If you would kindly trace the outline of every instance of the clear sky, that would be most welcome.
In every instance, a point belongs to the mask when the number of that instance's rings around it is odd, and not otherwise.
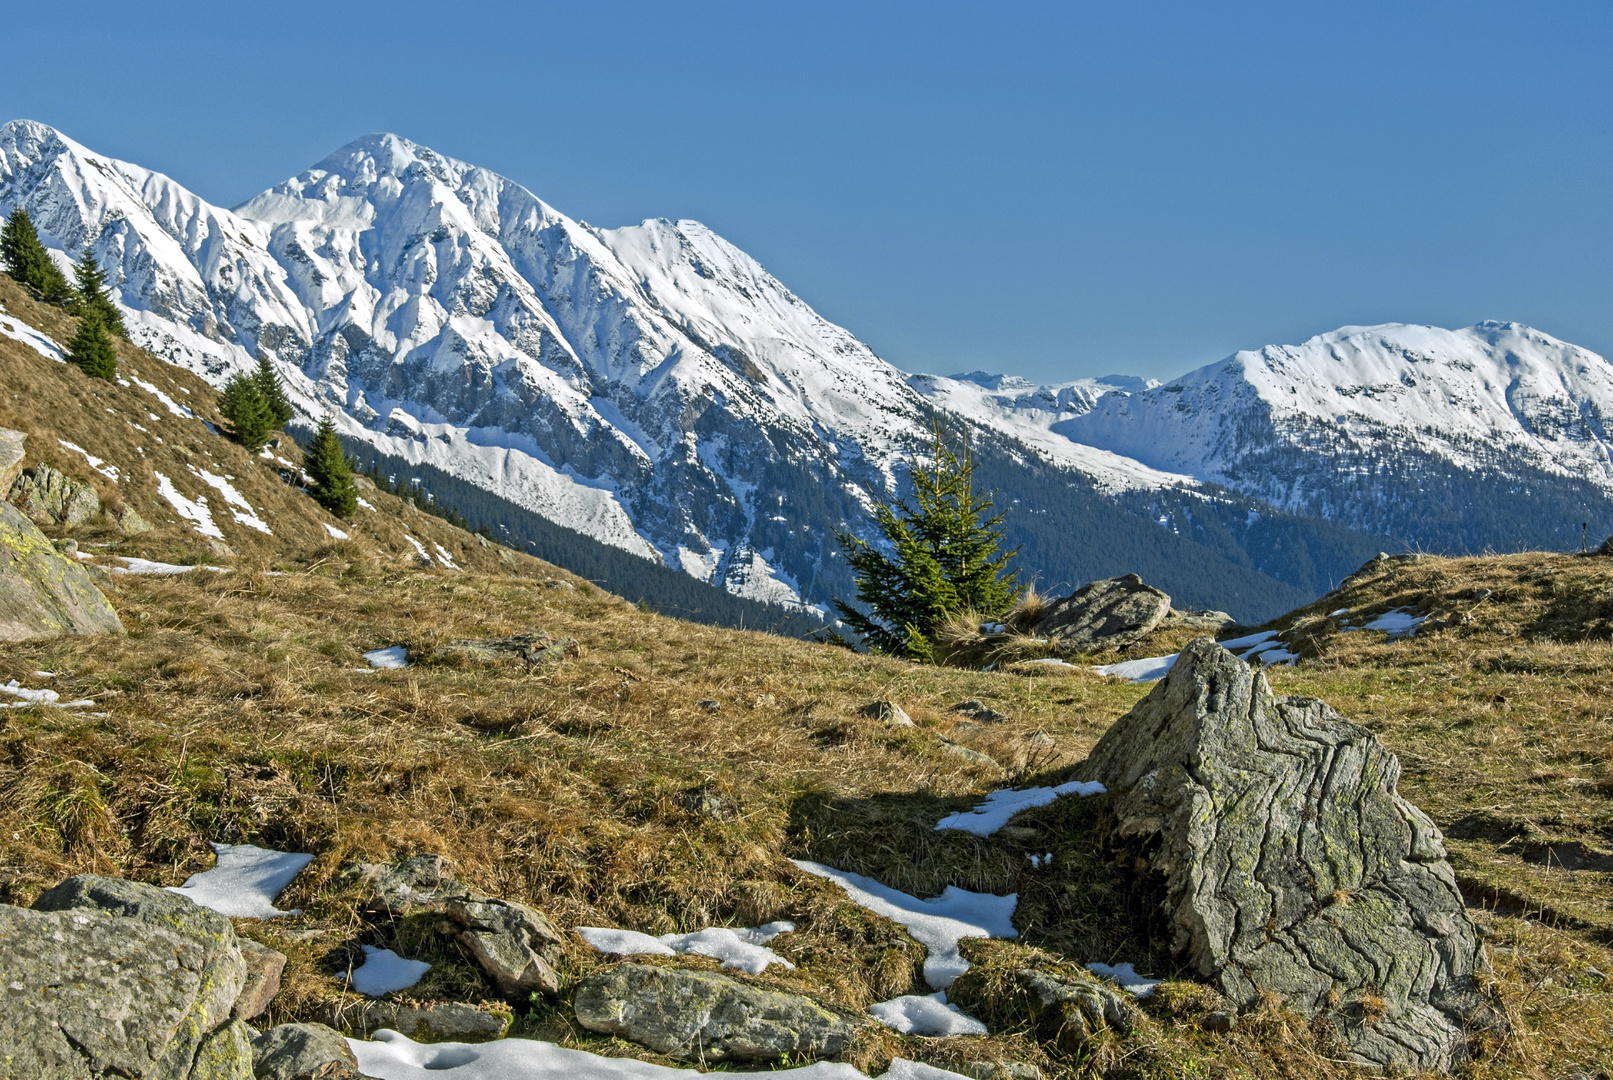
[[[753,255],[810,303],[904,369],[945,373],[980,368],[1054,381],[1118,371],[1168,377],[1241,348],[1298,340],[1342,325],[1412,320],[1456,327],[1487,318],[1520,320],[1613,357],[1613,3],[1586,3],[1056,3],[417,3],[15,4],[1,20],[0,119],[40,119],[96,150],[166,172],[211,202],[233,206],[364,133],[385,129],[513,178],[568,215],[609,227],[651,217],[698,218]]]

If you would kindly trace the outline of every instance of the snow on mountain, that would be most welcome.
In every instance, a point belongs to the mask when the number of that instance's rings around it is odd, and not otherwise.
[[[1469,472],[1516,476],[1528,472],[1584,479],[1613,495],[1608,417],[1613,415],[1613,367],[1600,356],[1516,323],[1487,322],[1460,331],[1404,324],[1343,328],[1297,345],[1248,350],[1141,393],[1104,395],[1087,411],[1052,425],[1058,435],[1136,459],[1150,466],[1217,482],[1289,509],[1322,513],[1339,481],[1338,464],[1375,457],[1443,463]],[[1296,467],[1273,468],[1274,454],[1294,462]]]

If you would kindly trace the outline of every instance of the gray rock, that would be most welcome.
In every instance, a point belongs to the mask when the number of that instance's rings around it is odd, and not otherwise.
[[[10,486],[7,499],[38,525],[79,525],[101,510],[100,498],[94,487],[71,478],[48,464],[40,463],[31,471],[17,476]]]
[[[1134,573],[1120,577],[1095,581],[1050,604],[1047,613],[1033,628],[1034,635],[1049,638],[1065,651],[1082,651],[1100,648],[1119,648],[1136,641],[1159,626],[1170,612],[1170,597],[1162,591],[1148,586]]]
[[[864,1020],[856,1015],[797,994],[759,988],[716,973],[625,963],[587,977],[579,983],[573,1004],[577,1022],[591,1031],[623,1037],[673,1058],[692,1061],[755,1060],[777,1061],[781,1057],[831,1057],[847,1047]]]
[[[0,905],[0,956],[4,956],[4,1000],[0,1007],[0,1047],[4,1047],[6,1075],[51,1080],[112,1076],[141,1077],[145,1080],[244,1080],[252,1075],[244,1028],[229,1015],[245,971],[232,935],[189,932],[199,920],[165,918],[156,906],[137,907],[129,916],[87,906],[56,910],[30,910]]]
[[[1008,722],[1011,718],[1006,714],[1001,713],[988,707],[976,700],[969,700],[957,704],[952,707],[953,711],[965,713],[981,723],[1001,723]]]
[[[113,515],[118,528],[126,535],[138,535],[149,531],[154,527],[140,515],[134,508],[125,505]]]
[[[1042,1080],[1043,1072],[1036,1066],[1028,1063],[989,1061],[975,1061],[961,1067],[962,1074],[977,1080]]]
[[[862,708],[862,714],[879,720],[885,723],[897,726],[913,726],[913,722],[910,716],[896,703],[887,701],[876,701]]]
[[[24,441],[26,437],[25,433],[11,429],[0,428],[0,492],[8,492],[19,473],[25,452]]]
[[[1468,1057],[1466,1031],[1502,1023],[1473,977],[1487,967],[1482,945],[1462,902],[1437,827],[1398,793],[1399,761],[1370,735],[1315,699],[1273,697],[1265,677],[1205,637],[1189,644],[1167,677],[1107,732],[1075,775],[1104,782],[1113,794],[1118,833],[1149,850],[1148,863],[1163,880],[1176,949],[1239,1008],[1251,1008],[1264,993],[1275,994],[1301,1016],[1327,1015],[1361,1063],[1387,1068],[1447,1070]]]
[[[937,741],[942,750],[971,762],[1001,771],[1002,766],[994,759],[988,755],[943,738],[938,737]]]
[[[321,1024],[296,1023],[279,1025],[253,1039],[251,1045],[253,1073],[257,1080],[341,1080],[360,1076],[356,1058],[344,1037],[334,1029]]]
[[[1032,1013],[1038,1026],[1065,1049],[1071,1053],[1090,1040],[1095,1033],[1107,1028],[1122,1034],[1128,1033],[1133,1025],[1133,1005],[1120,993],[1094,979],[1076,975],[1057,974],[1026,968],[1016,972],[1017,979],[1028,993]]]
[[[379,864],[360,864],[350,870],[368,891],[367,907],[396,917],[407,914],[412,910],[441,910],[449,901],[473,898],[472,891],[458,882],[451,871],[448,860],[438,855],[424,854],[410,857],[395,865]]]
[[[104,595],[96,588],[91,574],[75,560],[65,559],[31,521],[9,503],[0,502],[0,641],[21,641],[64,634],[123,633],[120,621]]]
[[[343,1007],[333,1019],[334,1025],[362,1037],[384,1028],[399,1031],[418,1042],[441,1042],[446,1041],[479,1042],[503,1038],[514,1018],[509,1012],[481,1009],[464,1003],[446,1002],[412,1004],[387,1001],[365,1001]]]
[[[1237,625],[1237,621],[1226,612],[1211,610],[1199,610],[1179,611],[1173,608],[1168,614],[1162,625],[1181,626],[1204,629],[1214,632]]]
[[[558,993],[560,980],[550,962],[560,957],[563,941],[540,912],[516,902],[499,900],[467,900],[448,901],[445,911],[456,939],[469,950],[479,965],[503,995],[522,1002],[535,991],[551,996]]]
[[[233,1007],[233,1015],[242,1020],[249,1020],[263,1014],[279,991],[281,978],[287,959],[284,954],[247,938],[237,938],[238,943],[246,969],[242,989]]]
[[[1232,1013],[1224,1011],[1215,1011],[1204,1017],[1200,1024],[1203,1029],[1210,1032],[1220,1034],[1230,1033],[1235,1027],[1235,1018]]]
[[[516,659],[535,665],[579,656],[580,647],[574,638],[553,639],[546,632],[534,631],[525,634],[499,638],[455,640],[434,650],[433,657],[440,658],[459,656],[486,662]]]

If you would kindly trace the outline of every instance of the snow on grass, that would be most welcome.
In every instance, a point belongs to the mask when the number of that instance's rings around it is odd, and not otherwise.
[[[327,523],[320,523],[330,536],[335,539],[346,540],[350,538],[349,534]]]
[[[0,336],[7,337],[25,344],[44,357],[61,362],[65,362],[65,353],[52,339],[29,325],[8,314],[0,317]]]
[[[939,897],[923,900],[890,888],[870,878],[803,860],[791,860],[799,869],[838,883],[855,904],[901,924],[928,951],[923,968],[926,980],[933,989],[944,989],[971,966],[959,953],[959,942],[965,938],[1013,938],[1019,936],[1011,921],[1017,902],[1017,893],[1004,896],[971,892],[950,885]]]
[[[421,561],[428,566],[432,565],[432,561],[430,556],[422,544],[417,539],[406,533],[405,537],[415,548]]]
[[[1328,613],[1328,617],[1330,618],[1343,616],[1348,614],[1350,610],[1347,606]]]
[[[59,695],[56,691],[48,689],[32,689],[21,687],[17,680],[13,679],[8,683],[0,687],[1,692],[21,698],[30,703],[53,703],[59,700]]]
[[[1052,853],[1046,853],[1041,855],[1031,854],[1027,854],[1027,858],[1030,862],[1033,868],[1051,867],[1053,858]]]
[[[1132,964],[1126,963],[1113,966],[1095,962],[1084,965],[1087,970],[1097,975],[1111,979],[1137,998],[1146,998],[1151,996],[1162,980],[1152,979],[1137,974]]]
[[[1298,655],[1279,644],[1256,650],[1252,650],[1242,658],[1251,661],[1258,661],[1264,666],[1270,666],[1276,664],[1294,664],[1299,659]]]
[[[429,963],[403,958],[391,950],[364,945],[365,963],[350,972],[349,980],[354,990],[372,997],[377,997],[415,985],[431,967]]]
[[[1099,674],[1124,678],[1135,683],[1155,681],[1164,677],[1169,671],[1179,654],[1171,654],[1166,656],[1144,658],[1098,666],[1093,669]]]
[[[434,542],[433,546],[438,554],[439,560],[445,568],[452,570],[459,570],[452,560],[450,553],[445,550],[441,544]]]
[[[202,906],[234,918],[266,918],[301,914],[300,910],[282,911],[274,907],[273,901],[313,858],[311,854],[279,852],[248,845],[233,845],[212,843],[217,859],[214,868],[191,876],[182,886],[167,888]]]
[[[1074,665],[1060,658],[1037,658],[1018,662],[1021,664],[1028,665],[1037,665],[1053,667],[1061,667],[1074,669],[1078,669],[1078,665]]]
[[[1403,609],[1396,608],[1378,616],[1360,627],[1347,629],[1377,630],[1386,632],[1392,638],[1415,636],[1420,625],[1428,619],[1428,615],[1416,616]]]
[[[965,1014],[955,1005],[948,1003],[944,990],[931,995],[905,995],[870,1006],[869,1012],[883,1024],[902,1034],[936,1037],[987,1034],[987,1028],[982,1022]]]
[[[115,556],[127,565],[120,567],[112,567],[110,572],[121,574],[150,574],[167,575],[187,573],[193,570],[200,569],[218,573],[229,573],[231,569],[203,564],[195,565],[172,564],[125,556]]]
[[[84,457],[91,468],[114,482],[119,481],[119,469],[114,465],[107,465],[104,460],[93,455],[83,448],[65,440],[58,439],[58,443],[65,448],[75,451]]]
[[[195,414],[188,408],[179,404],[154,385],[139,378],[137,373],[131,373],[130,377],[133,383],[155,396],[164,404],[171,414],[184,418],[195,418]]]
[[[206,496],[200,496],[194,501],[183,496],[175,487],[170,478],[159,472],[153,473],[158,482],[159,492],[181,517],[193,522],[196,531],[202,535],[222,540],[224,535],[213,521],[210,509],[206,506]]]
[[[373,512],[377,512],[374,506],[361,497],[356,498],[357,505]]]
[[[694,1068],[676,1068],[629,1058],[609,1058],[536,1040],[507,1038],[485,1043],[417,1043],[395,1030],[376,1031],[373,1041],[347,1039],[362,1073],[380,1080],[696,1080],[702,1074]],[[866,1080],[866,1075],[848,1063],[817,1062],[808,1065],[770,1071],[769,1075],[797,1080]],[[881,1080],[965,1080],[962,1075],[904,1059],[894,1059]]]
[[[396,645],[369,651],[362,655],[372,668],[379,669],[395,669],[408,667],[407,652],[405,646]]]
[[[1218,642],[1222,647],[1230,651],[1237,652],[1241,649],[1247,651],[1250,647],[1260,645],[1277,637],[1279,631],[1269,630],[1254,634]]]
[[[193,474],[220,493],[231,510],[235,522],[257,530],[266,535],[272,535],[270,529],[248,502],[230,482],[230,477],[216,475],[194,466],[188,466]]]
[[[756,928],[714,927],[688,934],[668,934],[656,937],[636,931],[590,927],[575,927],[576,932],[596,950],[603,953],[627,955],[656,955],[695,954],[720,959],[722,967],[742,970],[752,974],[762,974],[769,965],[774,963],[793,969],[795,965],[764,946],[772,939],[796,928],[792,922],[778,921]]]
[[[1024,810],[1049,804],[1062,795],[1071,794],[1086,796],[1104,793],[1107,788],[1100,782],[1072,781],[1055,787],[1038,787],[1026,789],[1001,789],[990,792],[974,809],[952,814],[944,818],[935,826],[935,830],[960,830],[982,837],[991,835],[1001,829],[1016,814]]]

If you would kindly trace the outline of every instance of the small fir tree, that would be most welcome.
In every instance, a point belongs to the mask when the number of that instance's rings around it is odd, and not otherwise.
[[[346,519],[356,511],[357,489],[352,477],[351,468],[344,454],[331,417],[327,415],[322,420],[305,454],[305,471],[312,481],[308,489],[311,496],[334,515]]]
[[[74,289],[76,305],[81,312],[92,311],[99,315],[104,326],[109,332],[127,340],[128,335],[119,310],[108,294],[104,275],[91,253],[87,250],[75,267],[75,280]]]
[[[116,376],[116,353],[112,338],[98,314],[93,311],[86,311],[80,318],[76,333],[69,343],[67,360],[77,366],[87,375],[113,382]]]
[[[292,419],[294,412],[280,379],[272,367],[267,355],[260,353],[258,357],[258,367],[253,377],[265,407],[272,419],[272,430],[280,430]]]
[[[18,281],[34,288],[50,303],[65,304],[72,299],[72,291],[60,269],[56,265],[39,239],[37,232],[26,210],[19,206],[9,215],[4,226],[0,228],[0,258],[9,274]]]
[[[229,435],[254,454],[261,449],[277,426],[254,374],[238,372],[227,382],[220,395],[218,407],[227,423]]]
[[[1018,596],[1017,571],[1007,571],[1018,550],[1003,552],[1002,513],[987,516],[993,501],[973,490],[973,460],[965,436],[951,432],[939,420],[932,428],[928,463],[909,461],[913,498],[876,501],[875,520],[890,546],[890,555],[843,531],[836,534],[856,575],[858,602],[868,608],[867,614],[838,599],[834,603],[845,621],[875,650],[926,662],[933,660],[932,642],[937,630],[951,617],[967,610],[992,619],[1006,611]]]

